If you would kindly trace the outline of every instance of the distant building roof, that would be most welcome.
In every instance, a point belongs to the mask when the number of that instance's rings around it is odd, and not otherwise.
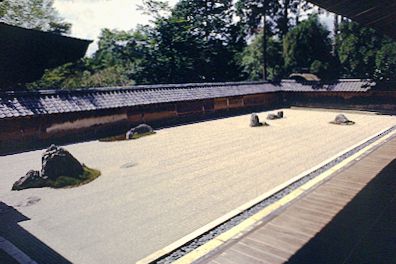
[[[289,78],[297,80],[300,79],[302,79],[306,81],[320,81],[320,79],[317,75],[309,73],[292,73],[289,77]]]
[[[163,103],[200,100],[214,98],[228,97],[262,93],[287,91],[306,92],[318,91],[325,92],[332,91],[363,92],[368,91],[371,87],[366,80],[340,80],[331,84],[318,84],[314,85],[310,84],[298,83],[292,80],[285,80],[277,84],[266,82],[213,83],[165,85],[158,85],[138,86],[122,88],[118,87],[112,88],[102,88],[66,91],[64,90],[58,90],[30,92],[6,92],[0,93],[0,119],[9,118],[77,112],[100,110]]]
[[[46,69],[51,68],[70,62],[76,61],[84,56],[91,41],[78,39],[64,36],[57,34],[13,26],[0,22],[0,89],[14,88],[19,83],[31,82],[40,78]]]
[[[393,0],[358,0],[360,1],[352,0],[308,0],[308,1],[325,9],[351,19],[365,26],[372,27],[396,40],[396,2]]]

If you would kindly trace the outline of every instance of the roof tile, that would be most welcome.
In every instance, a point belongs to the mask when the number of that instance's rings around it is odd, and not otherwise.
[[[101,88],[84,90],[64,91],[16,92],[0,94],[0,119],[21,116],[29,116],[62,113],[67,112],[76,112],[105,109],[160,103],[197,100],[222,97],[238,96],[252,94],[282,91],[288,92],[333,91],[363,92],[368,91],[371,87],[363,80],[339,80],[337,83],[321,85],[303,84],[290,80],[285,80],[278,84],[274,84],[266,82],[219,83],[205,84],[152,85],[148,86],[139,86],[124,88]]]

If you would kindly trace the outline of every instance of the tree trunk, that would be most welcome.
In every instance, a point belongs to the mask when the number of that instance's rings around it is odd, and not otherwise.
[[[288,20],[290,4],[290,0],[285,0],[284,2],[284,6],[282,22],[282,30],[281,35],[282,33],[281,40],[288,32]]]
[[[337,56],[337,41],[336,41],[339,29],[339,16],[336,14],[334,14],[334,29],[333,33],[334,37],[333,42],[333,52],[334,56]]]
[[[264,0],[263,13],[263,79],[266,80],[267,80],[267,26],[267,21],[266,17],[267,11],[267,0]]]

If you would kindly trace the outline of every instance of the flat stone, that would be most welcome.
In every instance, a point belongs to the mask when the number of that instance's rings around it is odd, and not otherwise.
[[[21,190],[31,188],[40,188],[45,186],[46,184],[46,180],[42,178],[39,171],[37,171],[31,170],[26,173],[26,175],[22,177],[12,185],[12,190]]]

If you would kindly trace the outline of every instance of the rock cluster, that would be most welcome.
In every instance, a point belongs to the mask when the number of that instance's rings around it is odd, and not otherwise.
[[[331,122],[331,123],[339,125],[352,125],[356,123],[350,120],[343,114],[340,114],[336,116],[335,120]]]
[[[279,112],[276,113],[278,114],[271,114],[273,113],[268,114],[267,119],[270,120],[282,119],[284,116],[284,115],[283,111],[279,111]]]
[[[137,135],[141,135],[153,133],[154,131],[152,127],[146,124],[142,124],[138,126],[129,130],[126,134],[126,138],[127,140],[132,139]]]
[[[45,151],[42,156],[42,167],[41,171],[37,171],[31,170],[24,176],[14,183],[11,190],[20,190],[28,188],[38,188],[42,187],[47,186],[48,180],[55,180],[61,176],[76,177],[80,176],[84,171],[83,166],[79,161],[72,156],[69,152],[62,148],[53,145]]]

